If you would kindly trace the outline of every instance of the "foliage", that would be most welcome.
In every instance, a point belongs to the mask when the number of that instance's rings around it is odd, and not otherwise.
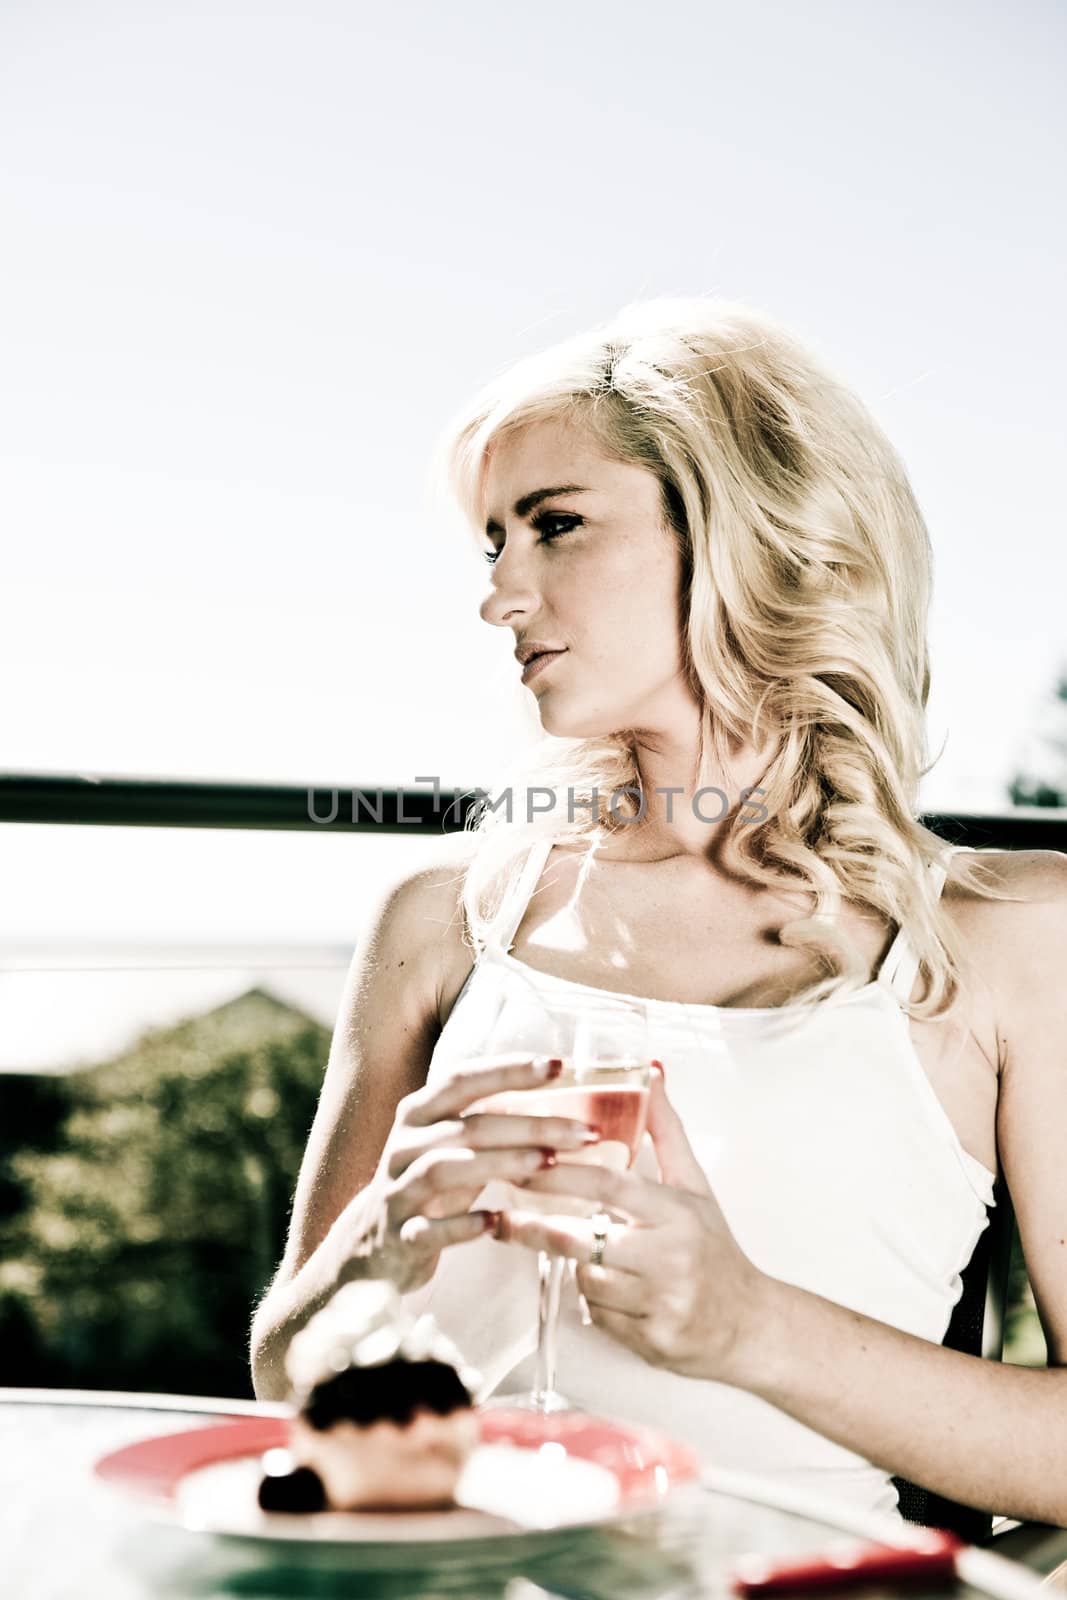
[[[1004,1360],[1016,1365],[1041,1367],[1046,1365],[1047,1357],[1046,1344],[1033,1297],[1017,1230],[1013,1239],[1004,1332]]]
[[[66,1117],[50,1148],[24,1148],[7,1161],[9,1181],[26,1202],[0,1223],[0,1340],[8,1353],[5,1382],[251,1396],[247,1341],[252,1311],[280,1259],[296,1179],[329,1048],[329,1030],[264,992],[257,990],[171,1029],[152,1031],[117,1059],[64,1080]]]

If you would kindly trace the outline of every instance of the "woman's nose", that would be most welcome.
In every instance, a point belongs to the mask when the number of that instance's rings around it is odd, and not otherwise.
[[[479,614],[482,620],[492,625],[505,626],[510,625],[516,615],[532,613],[539,603],[537,595],[528,577],[519,572],[518,568],[512,565],[504,566],[507,556],[502,553],[492,572],[490,591],[479,607]]]

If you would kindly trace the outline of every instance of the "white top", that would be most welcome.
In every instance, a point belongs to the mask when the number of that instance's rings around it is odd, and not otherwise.
[[[914,985],[918,961],[901,929],[873,982],[819,1007],[738,1008],[647,999],[668,1089],[733,1234],[754,1265],[769,1274],[932,1342],[941,1343],[962,1288],[961,1275],[987,1222],[995,1175],[965,1151],[917,1056],[903,1004]],[[888,1474],[746,1391],[653,1368],[598,1329],[581,1326],[573,1286],[565,1285],[557,1378],[563,1393],[589,1411],[658,1427],[693,1446],[710,1465],[768,1476],[872,1511],[895,1512],[898,1497]],[[487,1237],[445,1250],[431,1284],[408,1298],[432,1314],[486,1379],[480,1397],[531,1383],[538,1295],[534,1253]],[[593,1010],[613,998],[608,991],[538,972],[507,953],[552,849],[550,840],[536,844],[498,922],[498,937],[470,972],[434,1049],[428,1081],[447,1075],[459,1060],[482,1053],[502,1002],[515,985],[529,985]],[[491,1184],[477,1203],[495,1208],[507,1203],[508,1191]],[[634,1170],[658,1175],[647,1138]],[[933,865],[940,893],[946,868]]]

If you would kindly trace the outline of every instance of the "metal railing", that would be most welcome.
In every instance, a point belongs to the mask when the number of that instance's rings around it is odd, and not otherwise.
[[[91,774],[0,773],[0,822],[69,825],[391,833],[423,832],[437,834],[460,831],[484,790],[391,788],[276,785],[122,777]],[[1007,807],[1003,813],[940,812],[921,815],[921,821],[948,842],[980,848],[1067,850],[1067,808]]]

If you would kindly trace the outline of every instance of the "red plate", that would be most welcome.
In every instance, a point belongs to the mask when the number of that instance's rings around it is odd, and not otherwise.
[[[488,1410],[480,1414],[481,1440],[460,1481],[456,1506],[448,1511],[284,1514],[262,1512],[256,1498],[263,1452],[287,1444],[288,1422],[274,1417],[229,1419],[189,1431],[149,1437],[99,1458],[93,1469],[97,1477],[123,1493],[135,1496],[144,1511],[190,1530],[231,1537],[369,1545],[478,1539],[592,1526],[658,1510],[671,1493],[698,1480],[699,1464],[691,1450],[650,1430],[613,1423],[578,1412],[544,1416],[518,1411]]]

